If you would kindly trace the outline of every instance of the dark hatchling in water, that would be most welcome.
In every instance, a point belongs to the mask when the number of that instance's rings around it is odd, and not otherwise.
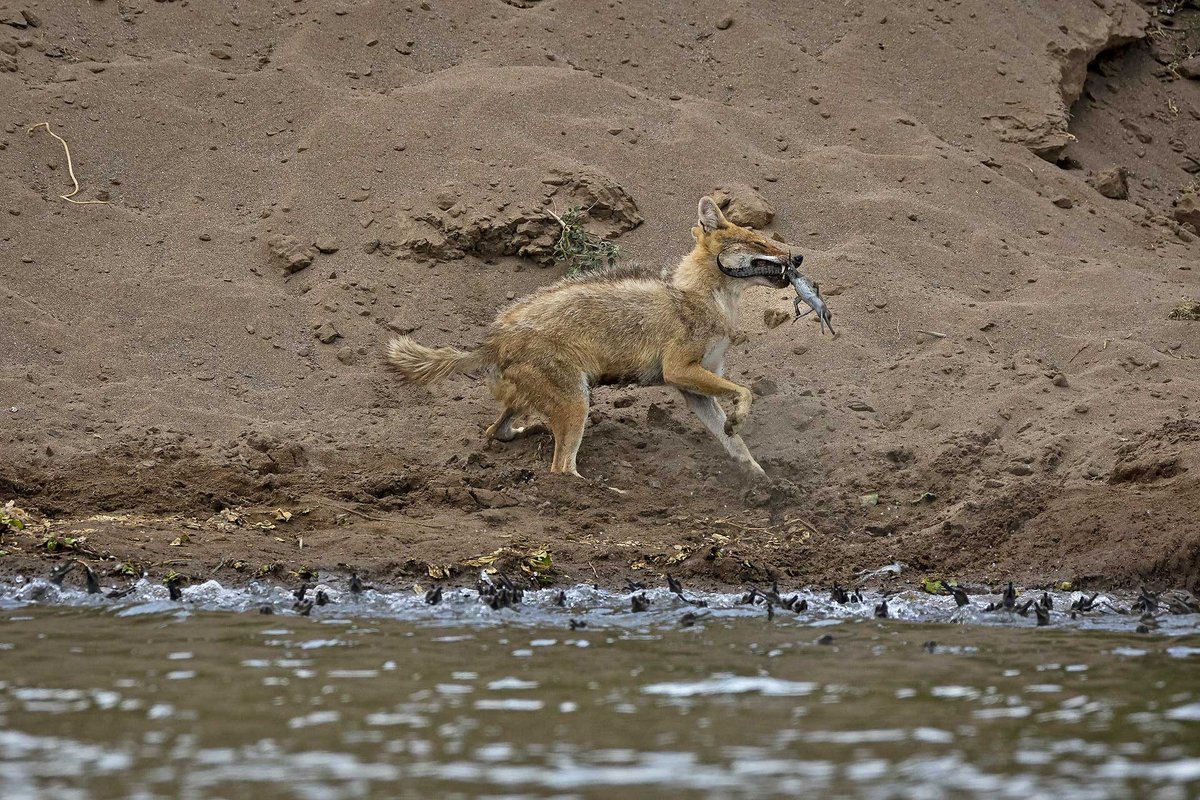
[[[684,593],[682,585],[677,579],[668,574],[667,581],[669,590],[685,603],[698,607],[707,607],[707,602],[705,601],[687,597]]]
[[[1141,587],[1139,597],[1134,603],[1132,608],[1135,612],[1152,613],[1158,610],[1159,606],[1159,600],[1158,596],[1150,593],[1143,587]]]
[[[493,610],[517,606],[523,601],[524,589],[517,585],[503,573],[498,572],[494,574],[483,573],[477,584],[477,588],[481,601]]]
[[[88,565],[81,562],[81,566],[85,574],[85,581],[86,589],[88,594],[97,594],[101,592],[101,588],[95,571]]]
[[[798,594],[786,599],[781,596],[777,582],[773,582],[770,590],[762,590],[756,587],[751,587],[750,591],[739,600],[740,604],[755,604],[759,598],[769,605],[777,605],[795,613],[807,611],[808,607],[807,600],[800,598]]]
[[[1002,611],[1000,610],[1011,612],[1016,611],[1016,601],[1017,595],[1013,583],[1009,581],[1003,593],[1000,603],[992,602],[984,609],[985,612]],[[1024,614],[1028,612],[1028,608],[1025,608]]]
[[[136,584],[130,584],[121,588],[114,588],[108,592],[105,596],[108,599],[121,599],[133,593],[136,588]]]
[[[55,566],[51,571],[48,579],[52,585],[62,587],[65,577],[76,567],[76,562],[72,559]]]
[[[95,572],[90,566],[77,559],[72,559],[55,566],[48,577],[49,583],[61,588],[67,575],[77,567],[84,571],[85,586],[88,594],[101,593],[101,588]]]

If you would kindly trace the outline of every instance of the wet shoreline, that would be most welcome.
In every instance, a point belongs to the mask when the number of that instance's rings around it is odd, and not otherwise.
[[[752,587],[743,592],[692,591],[671,578],[665,586],[629,585],[621,592],[590,585],[536,589],[522,587],[503,575],[482,573],[476,587],[437,586],[407,591],[375,587],[353,573],[348,580],[300,582],[293,588],[253,580],[245,586],[228,587],[215,580],[189,586],[139,579],[107,591],[98,584],[78,586],[53,579],[59,576],[0,582],[0,612],[33,607],[82,608],[109,611],[120,616],[163,613],[224,612],[320,618],[384,618],[450,625],[517,624],[532,627],[582,629],[591,626],[636,627],[646,625],[689,627],[714,622],[762,622],[771,624],[817,626],[845,621],[888,620],[942,625],[1108,631],[1149,635],[1185,636],[1200,633],[1200,607],[1189,593],[1115,593],[1052,591],[1019,591],[1010,584],[1002,593],[969,594],[956,587],[939,594],[910,589],[885,591],[837,587],[827,590]]]

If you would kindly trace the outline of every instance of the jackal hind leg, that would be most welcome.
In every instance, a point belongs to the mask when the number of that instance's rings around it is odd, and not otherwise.
[[[493,371],[489,379],[489,388],[492,394],[501,405],[503,409],[499,417],[485,432],[485,437],[502,442],[509,442],[526,433],[535,431],[538,426],[513,426],[512,421],[524,412],[528,392],[522,392],[521,369],[503,372]]]
[[[588,407],[586,400],[580,398],[577,402],[562,405],[549,414],[551,428],[554,436],[555,446],[551,469],[551,473],[563,473],[581,477],[577,469],[577,453],[582,441],[587,419]]]
[[[725,433],[726,413],[715,398],[686,391],[680,391],[688,406],[696,415],[704,426],[721,444],[730,455],[753,474],[760,477],[767,474],[753,457],[741,436],[736,434],[730,436]]]
[[[586,377],[580,372],[568,370],[547,372],[542,396],[537,408],[548,418],[555,443],[551,472],[569,474],[582,478],[577,469],[577,455],[586,425],[590,399]]]

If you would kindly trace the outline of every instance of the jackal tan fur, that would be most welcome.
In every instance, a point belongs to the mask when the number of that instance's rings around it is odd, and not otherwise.
[[[486,432],[487,437],[508,442],[526,430],[512,424],[519,416],[535,412],[548,420],[555,444],[551,472],[578,475],[576,459],[587,421],[591,386],[612,382],[677,387],[688,405],[734,459],[755,476],[766,475],[738,433],[747,419],[753,398],[749,389],[723,377],[725,352],[734,336],[740,295],[749,285],[787,286],[783,277],[730,277],[720,268],[777,265],[781,273],[794,256],[787,249],[757,232],[730,223],[710,197],[700,199],[698,224],[692,231],[696,245],[669,276],[660,278],[614,270],[565,279],[539,290],[501,311],[480,347],[472,351],[423,346],[407,336],[392,339],[387,347],[387,361],[405,382],[426,385],[455,373],[483,373],[503,411]],[[733,401],[728,417],[717,401],[720,397]]]

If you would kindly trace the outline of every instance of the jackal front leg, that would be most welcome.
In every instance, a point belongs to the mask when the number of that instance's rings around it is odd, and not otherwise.
[[[711,372],[695,361],[684,363],[664,357],[663,370],[664,382],[680,390],[710,397],[731,396],[735,398],[734,406],[724,425],[724,431],[727,436],[734,436],[742,427],[749,413],[752,401],[752,395],[749,389],[726,379]]]
[[[753,457],[741,436],[736,434],[731,436],[724,433],[726,418],[725,412],[713,397],[700,395],[689,391],[681,391],[682,395],[690,408],[710,432],[722,445],[731,456],[755,476],[763,477],[767,474]]]

